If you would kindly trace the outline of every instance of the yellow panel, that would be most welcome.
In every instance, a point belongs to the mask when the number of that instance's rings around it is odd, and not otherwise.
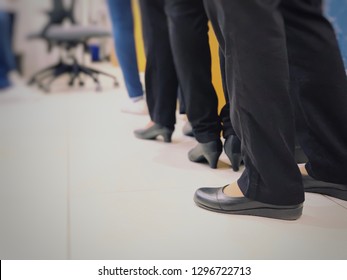
[[[225,103],[225,101],[222,84],[219,61],[219,46],[215,34],[211,25],[209,23],[209,33],[210,45],[212,61],[212,66],[211,64],[212,72],[212,81],[214,86],[217,93],[218,99],[219,100],[218,109],[221,110]]]
[[[146,63],[144,47],[142,34],[141,19],[140,10],[138,2],[138,0],[132,0],[134,17],[134,26],[135,30],[134,31],[135,35],[136,47],[138,64],[139,70],[140,72],[144,72]]]

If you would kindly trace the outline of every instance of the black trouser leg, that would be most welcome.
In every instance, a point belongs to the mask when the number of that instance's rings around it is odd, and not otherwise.
[[[179,87],[178,91],[178,95],[179,109],[179,113],[182,114],[186,114],[186,108],[183,94],[181,88]]]
[[[244,156],[245,170],[238,182],[241,189],[246,197],[262,202],[283,205],[297,204],[304,201],[304,195],[301,176],[294,158],[295,132],[294,110],[289,93],[289,69],[287,56],[285,32],[283,20],[278,8],[280,0],[254,0],[250,1],[228,0],[211,1],[205,0],[205,4],[213,24],[222,49],[226,59],[226,77],[231,109],[231,120],[236,133],[242,141],[242,148]]]
[[[170,45],[167,18],[164,9],[165,2],[161,0],[140,0],[140,5],[141,11],[144,40],[147,60],[145,74],[146,94],[147,102],[151,119],[156,123],[173,129],[176,121],[175,117],[177,98],[178,82]]]
[[[236,134],[232,126],[230,118],[230,104],[226,80],[226,79],[225,56],[221,48],[219,48],[219,53],[220,67],[222,82],[224,95],[226,102],[226,103],[222,108],[220,114],[220,118],[223,126],[222,131],[223,129],[223,136],[226,140],[229,136],[233,135],[237,135]]]
[[[295,0],[283,0],[280,7],[285,22],[288,46],[288,55],[290,67],[291,83],[291,90],[296,106],[297,125],[299,141],[309,160],[307,167],[309,173],[312,177],[329,182],[342,183],[347,184],[347,81],[342,60],[333,29],[329,23],[322,14],[322,1],[318,0],[305,1]]]
[[[221,127],[218,112],[218,101],[217,96],[211,81],[211,58],[208,37],[208,19],[205,12],[202,0],[166,0],[166,12],[168,17],[171,43],[172,48],[179,81],[184,97],[186,112],[188,118],[192,125],[196,139],[201,143],[206,143],[220,138]]]

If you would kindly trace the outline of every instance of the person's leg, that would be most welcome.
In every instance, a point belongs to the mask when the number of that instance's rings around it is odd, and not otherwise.
[[[285,33],[283,19],[278,8],[280,0],[260,0],[246,1],[230,0],[210,1],[206,0],[205,3],[218,38],[226,58],[226,75],[231,103],[231,120],[236,133],[241,138],[245,164],[245,170],[238,182],[239,187],[246,198],[237,205],[236,210],[250,207],[251,215],[260,215],[281,218],[298,218],[301,214],[304,195],[301,175],[294,158],[295,130],[294,111],[289,92],[289,75]],[[269,206],[269,213],[260,213],[252,207],[254,201],[261,203],[273,205],[273,209]],[[288,206],[290,214],[281,216],[284,211],[280,206]],[[235,210],[235,201],[231,201],[231,211]]]
[[[113,30],[115,47],[118,59],[124,78],[129,97],[132,98],[137,99],[143,96],[143,90],[139,75],[136,53],[134,37],[134,30],[132,9],[131,4],[131,0],[108,0],[109,13],[112,23],[112,28]]]
[[[151,119],[155,123],[173,130],[175,125],[176,119],[175,117],[176,111],[178,84],[177,77],[172,55],[169,39],[167,20],[164,10],[164,1],[158,0],[140,0],[140,6],[141,10],[143,31],[147,62],[145,75],[146,89],[146,96]]]
[[[185,103],[186,113],[194,131],[195,136],[198,142],[205,143],[219,139],[221,130],[220,121],[218,115],[218,99],[211,80],[211,58],[208,37],[208,19],[205,13],[202,0],[166,0],[166,13],[168,18],[171,44],[180,85],[182,89]]]
[[[226,103],[222,108],[220,113],[220,117],[222,125],[223,136],[225,140],[224,145],[224,150],[230,161],[232,167],[234,171],[238,171],[242,161],[241,150],[241,141],[237,136],[231,122],[230,115],[230,104],[227,86],[226,79],[225,57],[223,52],[221,48],[219,48],[219,54],[220,66],[222,81],[224,95]]]
[[[0,25],[1,29],[0,36],[0,89],[8,88],[11,84],[8,75],[11,70],[15,69],[15,59],[12,50],[11,44],[10,23],[10,18],[9,14],[3,11],[0,11]]]
[[[322,14],[322,1],[282,0],[281,9],[285,23],[287,39],[291,81],[291,90],[296,108],[297,126],[300,143],[309,159],[306,168],[310,176],[316,179],[337,184],[347,184],[347,91],[347,80],[338,44],[332,26]]]
[[[189,151],[188,158],[194,162],[208,162],[211,168],[217,168],[218,159],[222,151],[222,144],[220,138],[221,125],[218,113],[218,99],[211,80],[211,58],[208,37],[208,20],[204,8],[202,0],[165,0],[166,4],[165,8],[169,24],[170,40],[173,52],[174,60],[180,85],[183,93],[186,109],[186,113],[194,131],[194,135],[199,144],[193,149]]]

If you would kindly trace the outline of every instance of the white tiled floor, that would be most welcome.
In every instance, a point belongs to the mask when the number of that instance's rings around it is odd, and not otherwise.
[[[347,259],[347,202],[307,193],[303,217],[297,221],[289,222],[253,217],[224,215],[206,211],[196,207],[192,200],[194,191],[201,186],[219,186],[237,179],[241,172],[233,173],[224,154],[216,171],[204,165],[191,163],[187,158],[187,153],[195,144],[194,139],[181,135],[183,121],[179,116],[173,143],[167,144],[157,141],[144,141],[133,138],[132,131],[145,125],[149,116],[136,116],[120,113],[121,102],[127,97],[124,88],[114,89],[107,84],[102,93],[95,93],[91,84],[82,90],[78,88],[67,90],[63,86],[48,95],[22,85],[0,95],[0,259]]]

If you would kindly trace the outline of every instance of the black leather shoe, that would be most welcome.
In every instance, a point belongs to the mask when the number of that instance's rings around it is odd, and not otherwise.
[[[242,161],[241,150],[241,142],[239,138],[238,137],[234,135],[230,135],[225,141],[224,146],[224,150],[231,163],[231,165],[234,171],[238,171],[240,167]]]
[[[194,197],[194,201],[198,206],[211,211],[229,214],[248,215],[279,219],[288,220],[295,220],[299,218],[302,214],[303,204],[293,205],[287,206],[275,205],[263,203],[249,199],[245,197],[230,197],[225,195],[223,191],[226,186],[218,188],[201,188],[196,191]]]
[[[173,130],[158,124],[155,124],[150,127],[145,129],[139,129],[134,131],[134,134],[137,138],[151,140],[155,139],[159,136],[162,136],[164,140],[164,142],[171,142],[171,138],[173,133]]]
[[[322,181],[316,180],[308,175],[304,175],[302,176],[304,187],[305,192],[317,193],[341,199],[347,201],[347,185],[331,183],[326,182]]]
[[[193,162],[207,162],[210,166],[210,167],[214,169],[217,168],[217,165],[219,157],[222,152],[222,144],[220,140],[218,139],[219,140],[209,142],[207,143],[199,143],[196,147],[189,151],[188,156],[189,160]]]

